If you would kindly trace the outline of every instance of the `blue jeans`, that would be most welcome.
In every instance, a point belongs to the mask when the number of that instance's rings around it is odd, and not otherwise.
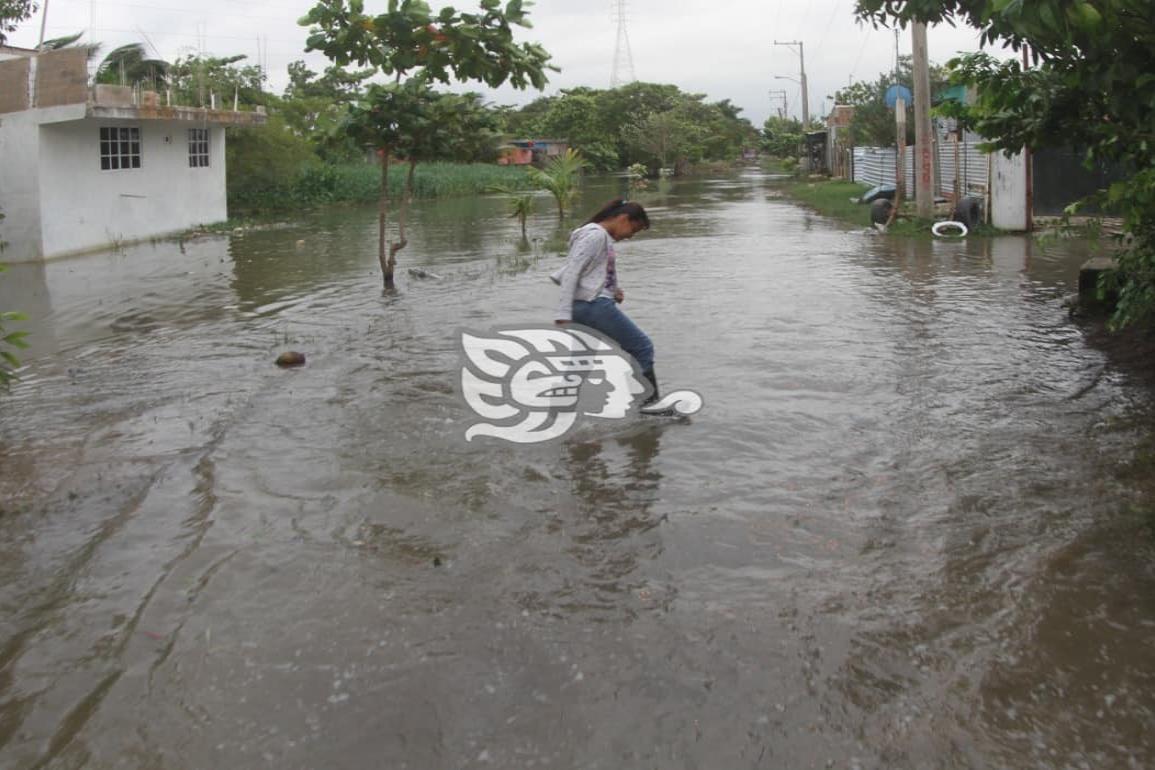
[[[572,307],[572,321],[587,326],[604,334],[618,343],[623,350],[635,358],[643,372],[652,370],[654,362],[654,349],[650,339],[627,315],[620,310],[613,299],[606,297],[598,297],[591,301],[574,301]]]

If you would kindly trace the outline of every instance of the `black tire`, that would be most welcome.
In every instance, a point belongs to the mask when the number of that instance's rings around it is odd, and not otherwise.
[[[973,197],[963,197],[955,206],[951,216],[951,220],[963,223],[969,229],[974,229],[983,223],[983,205],[981,199]]]
[[[883,198],[878,198],[871,203],[870,214],[872,224],[886,224],[889,220],[894,206],[891,200]]]

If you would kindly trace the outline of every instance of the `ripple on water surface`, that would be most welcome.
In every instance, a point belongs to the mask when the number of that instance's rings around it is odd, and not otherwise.
[[[663,183],[647,193],[654,229],[618,249],[627,310],[654,338],[662,384],[701,391],[706,410],[689,421],[588,422],[554,445],[518,446],[463,439],[468,417],[456,394],[457,331],[546,320],[554,305],[555,223],[544,212],[530,224],[541,239],[524,245],[500,198],[418,204],[401,267],[423,266],[432,279],[399,272],[400,292],[381,294],[373,211],[349,210],[308,215],[287,226],[15,268],[0,280],[0,306],[27,310],[34,349],[0,416],[0,765],[106,765],[130,756],[149,766],[363,766],[387,755],[420,766],[668,766],[1057,767],[1150,765],[1155,612],[1149,538],[1124,512],[1150,504],[1115,470],[1144,449],[1140,426],[1151,423],[1150,381],[1104,354],[1059,306],[1082,258],[1077,242],[1046,249],[1017,236],[950,242],[896,240],[841,227],[779,198],[766,177],[750,174],[725,180]],[[271,363],[286,348],[307,353],[307,366],[283,371]],[[609,198],[613,189],[593,188],[585,200]]]

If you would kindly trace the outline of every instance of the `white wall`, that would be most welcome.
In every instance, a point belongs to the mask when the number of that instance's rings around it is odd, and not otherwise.
[[[210,166],[195,169],[188,165],[188,129],[204,127],[194,123],[177,121],[117,121],[86,119],[80,121],[41,125],[39,178],[42,257],[53,257],[176,232],[198,225],[222,221],[227,218],[225,183],[224,127],[210,125]],[[99,135],[101,126],[139,126],[141,141],[141,169],[101,170]]]
[[[1027,178],[1028,171],[1025,155],[1020,152],[1009,159],[999,151],[991,154],[991,201],[990,206],[991,224],[996,228],[1012,231],[1024,231],[1028,229],[1029,219],[1027,207]]]
[[[38,123],[32,111],[0,115],[0,207],[6,218],[0,222],[0,241],[6,241],[8,245],[0,255],[0,262],[22,262],[40,259],[40,226],[37,164],[38,158]]]

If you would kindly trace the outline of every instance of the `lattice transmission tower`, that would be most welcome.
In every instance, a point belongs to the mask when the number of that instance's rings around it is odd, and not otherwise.
[[[636,80],[633,59],[627,29],[627,0],[613,0],[613,8],[615,19],[617,23],[617,39],[613,63],[613,70],[611,76],[611,87],[615,88]]]

